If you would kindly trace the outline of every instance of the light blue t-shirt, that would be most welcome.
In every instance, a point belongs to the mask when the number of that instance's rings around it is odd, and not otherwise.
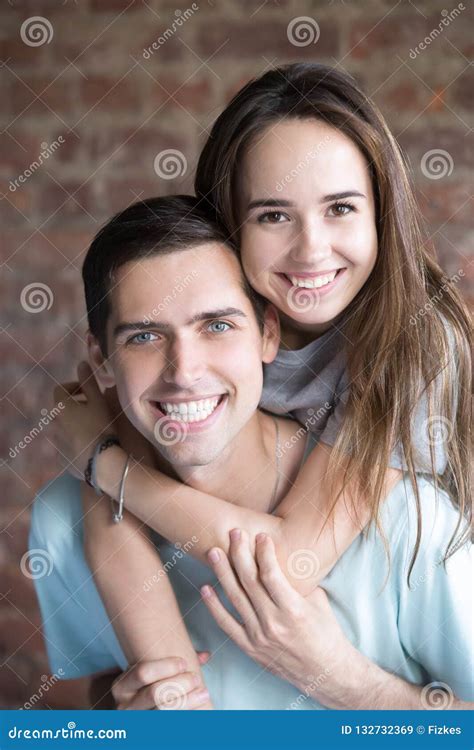
[[[472,546],[466,545],[457,551],[444,567],[440,563],[458,516],[444,493],[435,498],[434,488],[426,478],[419,476],[423,525],[420,548],[408,588],[406,578],[416,533],[415,501],[409,483],[400,480],[383,505],[382,520],[389,547],[391,568],[386,582],[387,558],[380,536],[373,529],[356,539],[323,582],[334,612],[346,635],[356,648],[383,668],[410,682],[423,685],[441,681],[459,699],[474,700],[473,679]],[[67,474],[50,482],[38,495],[33,506],[30,549],[39,550],[49,561],[48,573],[34,579],[43,619],[43,627],[51,670],[65,678],[74,678],[117,666],[124,669],[127,663],[104,609],[83,554],[82,543],[82,508],[79,482]],[[160,538],[158,549],[171,581],[187,627],[196,650],[210,650],[213,659],[202,670],[216,709],[283,709],[313,710],[323,708],[288,683],[269,673],[244,654],[217,626],[201,600],[199,587],[210,582],[223,594],[210,569]],[[309,666],[307,681],[324,681],[325,675],[314,674]],[[152,584],[149,595],[157,596],[157,589]]]

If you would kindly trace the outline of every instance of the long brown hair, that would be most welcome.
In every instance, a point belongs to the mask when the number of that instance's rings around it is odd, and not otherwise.
[[[348,307],[344,318],[348,340],[357,343],[347,350],[350,386],[346,420],[331,454],[328,476],[333,476],[344,465],[343,489],[352,481],[370,508],[371,517],[379,529],[386,469],[394,446],[399,444],[414,492],[418,519],[417,535],[408,579],[420,545],[422,526],[420,496],[416,479],[417,463],[412,437],[413,419],[422,394],[428,401],[428,413],[424,428],[429,446],[432,480],[436,489],[445,490],[460,513],[457,526],[447,545],[445,559],[467,540],[472,516],[471,415],[472,372],[471,367],[472,328],[469,312],[452,280],[445,278],[423,229],[404,158],[381,114],[348,74],[321,64],[298,63],[271,70],[241,89],[216,121],[198,162],[195,186],[197,196],[208,203],[232,235],[238,240],[240,223],[238,194],[240,165],[252,144],[271,124],[284,119],[318,119],[341,131],[357,145],[367,161],[374,190],[379,251],[373,273]],[[442,475],[436,466],[436,431],[443,439],[447,463]]]

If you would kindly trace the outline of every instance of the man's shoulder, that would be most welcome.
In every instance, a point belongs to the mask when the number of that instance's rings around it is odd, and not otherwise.
[[[389,542],[390,550],[402,566],[406,567],[418,542],[419,546],[417,558],[425,564],[430,561],[434,564],[441,562],[444,557],[452,536],[457,534],[457,528],[459,521],[459,512],[446,492],[436,487],[430,479],[418,475],[418,499],[406,474],[387,499],[382,518],[383,530]]]
[[[37,491],[32,507],[31,522],[31,533],[40,541],[46,542],[58,537],[61,529],[68,530],[75,527],[80,521],[82,516],[81,493],[81,482],[67,473],[63,473],[49,481]]]

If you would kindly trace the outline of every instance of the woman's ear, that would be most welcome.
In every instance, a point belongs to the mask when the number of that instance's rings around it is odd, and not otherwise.
[[[264,317],[263,343],[262,356],[262,361],[267,364],[272,362],[277,355],[280,343],[280,322],[278,312],[274,304],[268,303],[265,310]]]
[[[89,330],[87,333],[87,343],[89,362],[94,374],[95,378],[102,395],[107,388],[111,388],[115,386],[115,377],[112,368],[108,359],[104,357],[99,343]]]

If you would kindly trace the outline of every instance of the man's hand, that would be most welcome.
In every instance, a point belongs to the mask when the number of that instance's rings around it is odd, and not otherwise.
[[[190,710],[198,708],[210,700],[209,695],[203,684],[199,675],[188,671],[184,659],[171,657],[153,661],[136,664],[117,678],[112,687],[112,694],[117,704],[117,709],[136,710]],[[202,665],[207,662],[210,656],[206,651],[198,654],[199,661]]]
[[[91,369],[87,363],[81,362],[78,368],[78,382],[64,384],[55,388],[54,393],[54,402],[59,405],[59,412],[54,421],[54,439],[62,464],[75,476],[82,479],[88,461],[98,440],[105,434],[115,434],[115,423],[105,399],[100,392]]]
[[[354,649],[343,633],[333,613],[324,590],[318,588],[305,598],[293,589],[279,566],[273,542],[267,534],[257,535],[254,555],[251,550],[248,534],[242,530],[238,539],[234,529],[230,536],[230,560],[222,550],[211,550],[208,559],[228,598],[242,619],[242,625],[227,611],[211,587],[206,586],[201,589],[205,603],[219,626],[241,649],[262,666],[298,687],[302,691],[326,705],[332,704],[338,697],[332,694],[340,689],[335,674],[346,675],[348,662]],[[212,559],[217,551],[219,560]]]

